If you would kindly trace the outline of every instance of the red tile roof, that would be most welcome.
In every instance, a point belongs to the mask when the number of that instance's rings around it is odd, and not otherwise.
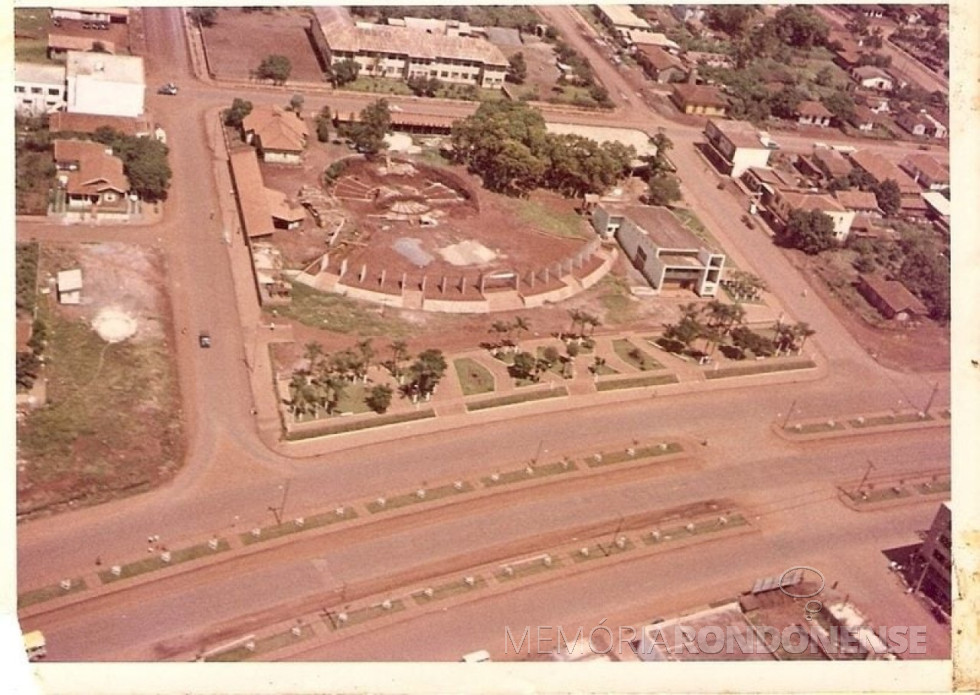
[[[861,281],[876,295],[885,303],[892,312],[896,313],[908,310],[913,313],[923,315],[927,314],[928,310],[919,299],[908,290],[901,282],[894,280],[887,280],[877,274],[859,275]]]
[[[637,47],[637,53],[644,57],[654,69],[660,71],[672,68],[679,69],[683,69],[683,65],[679,59],[657,46],[642,45]]]
[[[801,101],[797,107],[796,111],[799,116],[804,116],[814,118],[830,118],[834,115],[819,101]]]
[[[835,196],[840,203],[844,208],[857,211],[866,210],[880,212],[876,196],[873,192],[867,191],[840,190],[835,192]]]
[[[70,163],[76,164],[78,169],[59,172],[59,177],[66,178],[66,190],[71,195],[96,195],[104,191],[111,190],[124,194],[130,190],[130,184],[123,171],[123,161],[109,153],[111,149],[99,143],[77,140],[54,140],[54,159],[59,165],[66,166]]]
[[[234,151],[229,155],[234,183],[245,233],[251,238],[270,235],[274,232],[274,228],[263,181],[255,150],[251,148]]]
[[[728,107],[728,102],[717,87],[704,85],[676,84],[673,89],[675,96],[681,100],[685,105],[689,105],[711,107]]]
[[[915,153],[906,157],[899,166],[914,176],[916,171],[936,182],[949,182],[950,175],[948,168],[929,155],[919,153]]]
[[[243,128],[246,132],[251,131],[258,135],[262,149],[292,152],[303,152],[309,133],[305,122],[295,113],[291,111],[287,111],[276,105],[257,105],[243,120]]]

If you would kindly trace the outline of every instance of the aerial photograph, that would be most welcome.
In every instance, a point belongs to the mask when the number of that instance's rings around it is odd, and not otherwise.
[[[871,662],[886,673],[908,660],[953,669],[952,504],[950,40],[959,25],[949,4],[764,4],[147,7],[17,7],[13,10],[16,306],[15,593],[26,670],[41,675],[55,664],[176,664],[192,675],[222,663],[504,662],[566,668],[555,662],[754,662]]]

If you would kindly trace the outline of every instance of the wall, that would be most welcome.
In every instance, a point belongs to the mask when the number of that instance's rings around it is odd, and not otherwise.
[[[143,112],[145,85],[140,84],[108,82],[83,75],[68,78],[67,112],[130,117],[142,116]]]
[[[733,165],[731,176],[737,178],[747,169],[754,166],[763,168],[767,167],[771,151],[765,148],[737,148],[731,160]]]
[[[270,150],[272,151],[262,150],[262,157],[263,161],[274,163],[295,164],[301,164],[302,160],[299,154]]]

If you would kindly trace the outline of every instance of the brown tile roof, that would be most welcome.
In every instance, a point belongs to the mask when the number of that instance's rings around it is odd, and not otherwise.
[[[252,131],[258,136],[262,149],[295,152],[302,152],[307,141],[309,133],[305,122],[294,112],[285,110],[277,105],[256,105],[253,109],[243,120],[243,129],[247,132]]]
[[[747,121],[723,120],[712,119],[710,122],[736,147],[750,148],[755,149],[766,149],[759,137],[759,130],[751,123]]]
[[[265,188],[266,197],[270,213],[273,218],[280,219],[288,222],[301,221],[305,219],[306,213],[305,208],[300,205],[292,203],[288,198],[285,193],[271,188]]]
[[[934,182],[949,182],[950,176],[949,169],[934,158],[926,154],[915,153],[906,157],[899,166],[912,175],[917,171],[930,179]]]
[[[913,179],[891,162],[879,154],[869,150],[860,150],[849,154],[850,159],[856,165],[868,172],[876,181],[882,182],[890,178],[896,182],[903,193],[918,193],[919,187]]]
[[[339,51],[357,53],[366,52],[398,55],[431,60],[442,59],[466,60],[485,65],[491,65],[506,68],[509,62],[499,48],[486,40],[468,37],[437,35],[402,27],[383,25],[353,26],[337,20],[321,26],[330,52]]]
[[[128,135],[137,135],[149,133],[150,129],[149,123],[143,118],[134,118],[114,116],[63,112],[57,112],[50,115],[49,120],[49,129],[53,132],[67,131],[71,132],[94,133],[99,127],[107,126]]]
[[[686,105],[724,107],[728,107],[728,102],[717,87],[703,85],[681,84],[676,84],[673,89],[674,94]]]
[[[70,195],[96,195],[104,191],[113,190],[124,194],[130,190],[130,184],[123,172],[123,162],[118,158],[108,153],[109,148],[99,143],[77,140],[54,140],[54,160],[59,164],[77,163],[77,170],[59,171],[59,177],[67,177],[66,190]]]
[[[908,290],[901,282],[894,280],[887,280],[877,274],[859,275],[860,281],[864,284],[888,306],[890,310],[896,313],[906,310],[922,315],[927,314],[928,310],[919,299]]]
[[[828,110],[824,105],[819,102],[806,100],[799,103],[796,110],[798,115],[811,117],[828,118],[833,116],[833,113]]]
[[[867,191],[840,190],[833,193],[837,199],[844,208],[857,211],[867,210],[880,212],[876,196],[873,192]]]
[[[85,37],[75,36],[60,34],[49,34],[47,40],[47,48],[60,51],[68,50],[83,51],[92,51],[96,42],[101,43],[107,53],[111,54],[115,54],[115,43],[105,40],[97,36]]]
[[[858,124],[865,124],[869,123],[873,124],[877,123],[877,114],[866,106],[860,105],[856,105],[854,108],[854,122]]]
[[[852,72],[854,76],[860,80],[875,78],[882,78],[893,82],[894,80],[890,74],[875,66],[867,65],[854,68]]]
[[[812,157],[818,161],[829,176],[836,178],[846,176],[850,173],[853,167],[841,153],[830,148],[819,148],[814,150]]]
[[[845,208],[835,199],[825,194],[813,193],[804,191],[786,190],[780,190],[778,195],[784,200],[790,209],[796,209],[808,211],[825,211],[844,212]]]
[[[671,68],[682,69],[683,65],[679,59],[657,46],[642,45],[637,47],[637,53],[644,57],[654,69],[659,71]]]
[[[230,160],[235,188],[245,233],[251,238],[271,235],[274,229],[264,185],[255,150],[251,148],[245,148],[230,153]]]
[[[684,225],[680,221],[670,210],[664,207],[653,206],[604,203],[600,205],[612,215],[627,217],[637,226],[644,230],[649,238],[660,248],[676,250],[694,250],[707,248],[705,243]]]

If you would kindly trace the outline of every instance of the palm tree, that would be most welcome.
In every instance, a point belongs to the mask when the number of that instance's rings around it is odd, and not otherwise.
[[[810,328],[809,324],[805,322],[799,322],[794,327],[797,335],[803,339],[798,347],[798,351],[802,351],[804,344],[805,346],[806,339],[816,333],[815,329]]]
[[[401,379],[401,372],[400,363],[409,357],[406,341],[398,339],[392,342],[389,346],[392,353],[391,361],[389,364],[389,370],[393,377]]]
[[[517,333],[517,340],[519,340],[522,333],[530,330],[530,325],[527,319],[521,316],[517,316],[509,327]]]
[[[570,334],[574,335],[575,331],[575,327],[582,322],[584,314],[585,313],[577,309],[571,309],[567,310],[572,322],[569,331]]]
[[[503,341],[500,340],[503,335],[507,334],[509,335],[511,328],[510,324],[502,320],[498,320],[493,322],[489,330],[489,332],[498,334],[498,348]]]
[[[311,341],[304,346],[303,356],[308,362],[308,366],[306,369],[306,373],[313,373],[316,369],[318,363],[325,353],[322,345],[314,341]]]
[[[592,314],[583,312],[582,318],[581,319],[584,333],[585,325],[590,326],[589,336],[591,337],[594,333],[595,329],[601,324],[601,320],[596,316]]]
[[[367,371],[376,353],[373,347],[371,338],[366,338],[358,341],[355,345],[358,351],[360,358],[360,363],[357,372],[362,381],[366,381],[367,375]]]

